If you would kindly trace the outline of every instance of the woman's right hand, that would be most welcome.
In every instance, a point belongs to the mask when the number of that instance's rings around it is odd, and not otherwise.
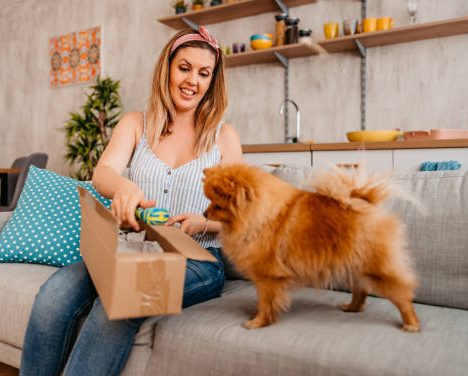
[[[133,228],[136,232],[140,230],[138,223],[135,216],[135,211],[137,207],[146,208],[152,207],[156,205],[155,200],[146,200],[143,193],[136,184],[126,179],[125,182],[115,189],[114,195],[112,199],[111,211],[118,220],[120,226]]]

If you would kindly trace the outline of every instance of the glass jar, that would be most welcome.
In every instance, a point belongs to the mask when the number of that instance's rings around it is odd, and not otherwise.
[[[312,44],[312,36],[311,38],[312,30],[310,29],[300,29],[299,32],[299,43]]]
[[[285,31],[286,39],[286,44],[291,44],[298,43],[298,28],[299,18],[293,17],[292,18],[288,18],[285,20],[286,26],[286,33]]]
[[[285,21],[287,18],[287,14],[283,13],[275,15],[276,24],[275,27],[275,32],[276,46],[281,46],[285,44],[285,37],[286,25]]]

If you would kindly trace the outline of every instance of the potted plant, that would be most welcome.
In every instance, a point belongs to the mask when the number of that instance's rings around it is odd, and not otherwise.
[[[195,11],[200,10],[204,8],[204,0],[192,0],[192,10]]]
[[[66,145],[67,151],[65,158],[70,164],[78,167],[78,169],[72,176],[79,180],[90,180],[95,166],[103,151],[109,141],[113,129],[118,122],[122,113],[122,103],[119,93],[120,81],[114,81],[110,78],[102,79],[98,78],[95,84],[91,86],[91,92],[87,94],[87,98],[85,103],[82,108],[82,113],[76,112],[69,112],[70,118],[66,123],[64,129],[66,136]]]
[[[186,12],[187,6],[187,5],[185,0],[174,0],[172,1],[172,5],[175,9],[175,13],[177,14],[180,14]]]

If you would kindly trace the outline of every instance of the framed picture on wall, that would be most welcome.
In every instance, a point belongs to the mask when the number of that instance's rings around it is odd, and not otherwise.
[[[50,38],[49,45],[50,69],[50,87],[55,88],[77,84],[88,83],[94,80],[101,72],[101,27],[95,27],[90,29],[75,32]]]

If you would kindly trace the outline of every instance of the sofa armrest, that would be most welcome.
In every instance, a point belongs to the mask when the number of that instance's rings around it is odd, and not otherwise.
[[[5,212],[0,212],[0,232],[11,216],[13,212],[12,211],[9,211]]]

